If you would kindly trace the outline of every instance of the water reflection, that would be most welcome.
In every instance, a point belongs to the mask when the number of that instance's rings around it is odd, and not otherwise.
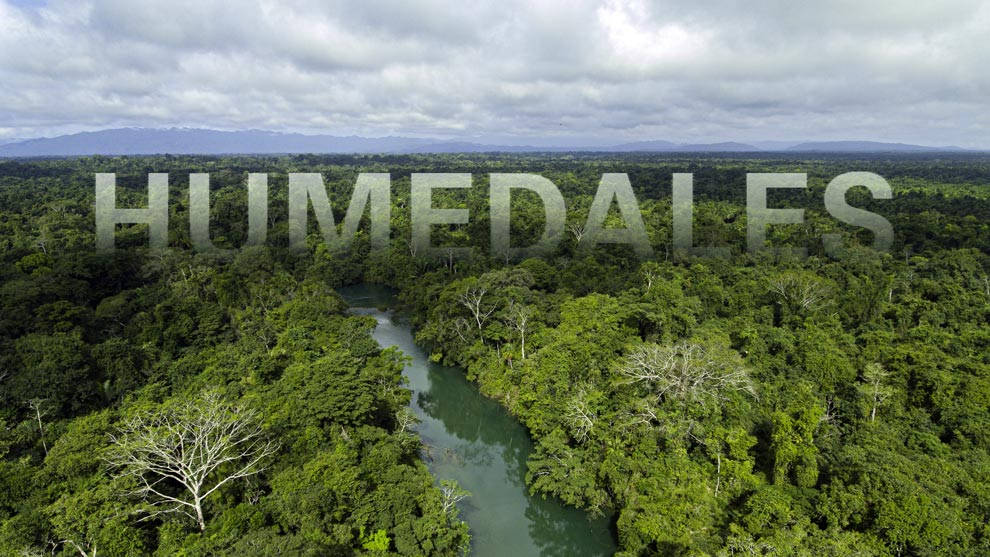
[[[614,552],[613,538],[606,519],[590,520],[585,512],[562,505],[559,501],[529,496],[525,483],[526,460],[532,449],[532,444],[524,428],[495,401],[485,398],[465,377],[461,370],[437,365],[429,361],[426,353],[416,345],[409,325],[399,316],[373,308],[393,304],[393,292],[382,287],[360,285],[339,291],[356,313],[374,316],[378,323],[373,336],[381,346],[396,346],[412,359],[403,370],[413,394],[411,408],[421,421],[416,429],[425,445],[424,460],[437,479],[453,479],[472,494],[459,505],[462,515],[472,530],[472,555],[547,556],[589,556],[608,555]]]

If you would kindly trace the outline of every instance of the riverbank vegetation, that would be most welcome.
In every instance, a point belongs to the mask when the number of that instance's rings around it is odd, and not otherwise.
[[[462,366],[485,394],[500,401],[527,427],[537,448],[529,458],[527,480],[532,491],[613,518],[621,555],[971,555],[990,554],[990,160],[981,155],[748,159],[743,157],[555,154],[414,156],[146,157],[0,162],[0,305],[0,553],[87,555],[458,554],[468,545],[468,528],[419,458],[421,443],[406,421],[401,354],[378,348],[370,335],[373,320],[349,315],[333,288],[364,281],[395,286],[435,360]],[[148,172],[211,172],[213,244],[239,249],[247,234],[247,172],[323,172],[339,224],[358,172],[392,172],[392,240],[386,252],[370,252],[366,221],[349,252],[330,252],[311,218],[306,251],[287,250],[286,184],[273,175],[269,195],[269,245],[205,254],[190,250],[184,182],[173,188],[168,251],[147,250],[147,226],[122,226],[113,254],[94,251],[93,172],[117,172],[120,206],[145,204]],[[567,201],[568,237],[547,258],[510,261],[490,257],[486,178],[488,172],[536,172],[554,181]],[[643,262],[625,245],[581,249],[578,242],[599,178],[606,172],[629,173],[655,255]],[[806,208],[805,224],[772,226],[767,236],[771,246],[807,247],[810,257],[742,252],[745,247],[745,173],[807,172],[808,190],[773,193],[773,206]],[[409,245],[409,173],[472,172],[475,188],[434,193],[434,206],[470,208],[471,223],[433,228],[433,244],[468,248],[468,257],[414,254]],[[824,212],[821,195],[830,178],[847,171],[874,171],[893,185],[894,198],[874,201],[865,191],[850,191],[849,203],[885,216],[896,231],[891,253],[873,252],[869,232],[844,226]],[[728,258],[703,258],[671,249],[670,175],[676,171],[695,174],[694,243],[731,248]],[[211,427],[240,433],[243,443],[190,460],[201,475],[168,474],[175,448],[210,435]],[[541,235],[543,212],[537,196],[520,191],[512,196],[512,245],[529,245]],[[840,258],[827,257],[820,237],[831,232],[843,236]],[[211,409],[214,420],[191,421],[191,408]],[[607,223],[621,227],[617,210]]]

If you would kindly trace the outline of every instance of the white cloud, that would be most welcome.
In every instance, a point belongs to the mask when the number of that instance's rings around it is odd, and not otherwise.
[[[0,2],[0,137],[29,137],[116,126],[200,126],[230,129],[253,128],[364,135],[406,134],[530,142],[535,138],[617,141],[661,138],[690,141],[820,138],[873,139],[988,147],[990,76],[985,70],[984,53],[990,51],[990,4],[977,0],[951,0],[935,3],[834,0],[808,4],[781,0],[744,2],[532,1],[443,2],[436,0],[393,2],[158,1],[137,3],[117,0],[53,0],[40,7]]]

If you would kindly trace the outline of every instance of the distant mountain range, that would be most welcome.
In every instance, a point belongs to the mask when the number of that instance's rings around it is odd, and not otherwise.
[[[826,142],[804,142],[787,148],[788,151],[837,152],[927,152],[966,151],[962,147],[950,146],[935,147],[900,143],[888,143],[868,141],[828,141]]]
[[[253,130],[241,131],[226,131],[192,128],[153,129],[149,128],[118,128],[53,137],[0,142],[0,157],[49,157],[95,155],[187,154],[211,154],[392,153],[522,152],[552,152],[575,151],[614,152],[846,152],[856,153],[877,152],[928,152],[965,151],[958,147],[935,147],[897,143],[862,141],[789,142],[769,141],[750,144],[731,142],[688,144],[659,140],[597,146],[553,146],[503,145],[419,138],[391,137],[368,138],[356,136],[310,135]]]

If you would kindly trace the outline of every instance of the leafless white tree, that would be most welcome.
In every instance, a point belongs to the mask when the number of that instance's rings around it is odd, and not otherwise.
[[[660,278],[660,273],[655,269],[651,268],[647,268],[643,270],[643,277],[646,284],[646,291],[649,292],[652,288],[653,284]]]
[[[97,548],[95,544],[82,543],[78,543],[73,539],[66,539],[58,540],[49,538],[46,542],[43,548],[38,546],[31,546],[23,548],[17,553],[17,557],[53,557],[57,554],[62,556],[61,549],[67,545],[84,557],[97,557]]]
[[[889,374],[879,363],[872,363],[867,365],[864,375],[866,391],[871,403],[870,421],[874,422],[878,408],[892,395],[892,389],[884,383]]]
[[[453,480],[441,480],[440,491],[441,489],[442,499],[441,503],[443,512],[449,516],[453,515],[456,511],[456,504],[470,495],[467,491],[463,489]]]
[[[646,399],[637,402],[627,413],[631,419],[624,426],[629,427],[645,424],[649,425],[660,421],[660,417],[656,405],[652,399]]]
[[[717,557],[751,557],[773,555],[779,554],[777,546],[767,542],[754,540],[750,534],[743,535],[734,535],[729,537],[727,541],[727,545],[717,553]]]
[[[469,310],[474,318],[479,329],[482,329],[484,324],[491,315],[496,310],[496,305],[486,306],[484,303],[484,298],[488,291],[486,287],[472,287],[459,296],[460,303]]]
[[[715,497],[718,497],[721,481],[721,453],[720,451],[716,453],[717,464],[716,471],[716,484],[714,492]]]
[[[730,392],[745,392],[755,397],[755,391],[745,368],[733,358],[713,354],[700,345],[686,342],[670,346],[663,346],[651,343],[639,346],[629,354],[618,372],[630,382],[651,384],[657,401],[673,399],[688,402],[697,402],[703,405],[725,400]]]
[[[226,483],[262,472],[264,460],[277,450],[277,443],[266,440],[253,412],[225,403],[216,391],[208,391],[194,399],[182,402],[157,412],[143,412],[125,421],[111,437],[113,446],[107,461],[119,476],[133,478],[139,486],[133,493],[142,497],[150,506],[146,519],[165,513],[181,513],[195,520],[201,530],[206,529],[202,502]]]
[[[36,547],[27,547],[22,549],[17,553],[17,557],[44,557],[47,555],[53,555],[57,547],[57,546],[50,551],[50,553]]]
[[[521,359],[525,361],[526,355],[526,351],[525,347],[526,335],[533,312],[530,307],[520,304],[513,304],[508,313],[506,321],[509,326],[520,334],[521,354]]]
[[[408,408],[404,407],[397,411],[395,415],[400,432],[405,432],[409,430],[420,421],[414,413]]]
[[[777,296],[780,302],[788,305],[793,308],[803,310],[814,310],[821,306],[825,300],[832,295],[832,290],[826,282],[812,275],[792,272],[785,272],[770,280],[769,290]]]
[[[462,342],[469,344],[468,337],[471,328],[467,318],[459,317],[450,324],[452,329]]]
[[[580,243],[585,233],[585,226],[576,224],[572,224],[567,226],[569,231],[574,237],[576,242]]]
[[[48,451],[47,444],[45,440],[45,434],[43,422],[43,417],[47,415],[47,407],[45,399],[33,399],[26,402],[28,406],[35,414],[36,420],[38,425],[40,438],[42,442],[44,451],[46,456],[48,455]]]
[[[565,417],[576,439],[579,443],[583,443],[594,426],[598,418],[588,403],[586,394],[584,390],[580,390],[577,395],[568,402],[567,409],[567,413]]]
[[[449,272],[454,272],[455,256],[455,249],[451,247],[447,247],[445,251],[446,262],[445,264],[447,267]]]
[[[70,546],[83,557],[97,557],[97,548],[95,544],[91,545],[81,542],[77,542],[71,539],[66,539],[59,541],[57,545]],[[53,555],[54,553],[54,547],[53,549]]]
[[[824,406],[823,412],[819,420],[819,424],[830,424],[835,422],[836,418],[836,411],[833,397],[828,395],[825,399],[823,406]]]

